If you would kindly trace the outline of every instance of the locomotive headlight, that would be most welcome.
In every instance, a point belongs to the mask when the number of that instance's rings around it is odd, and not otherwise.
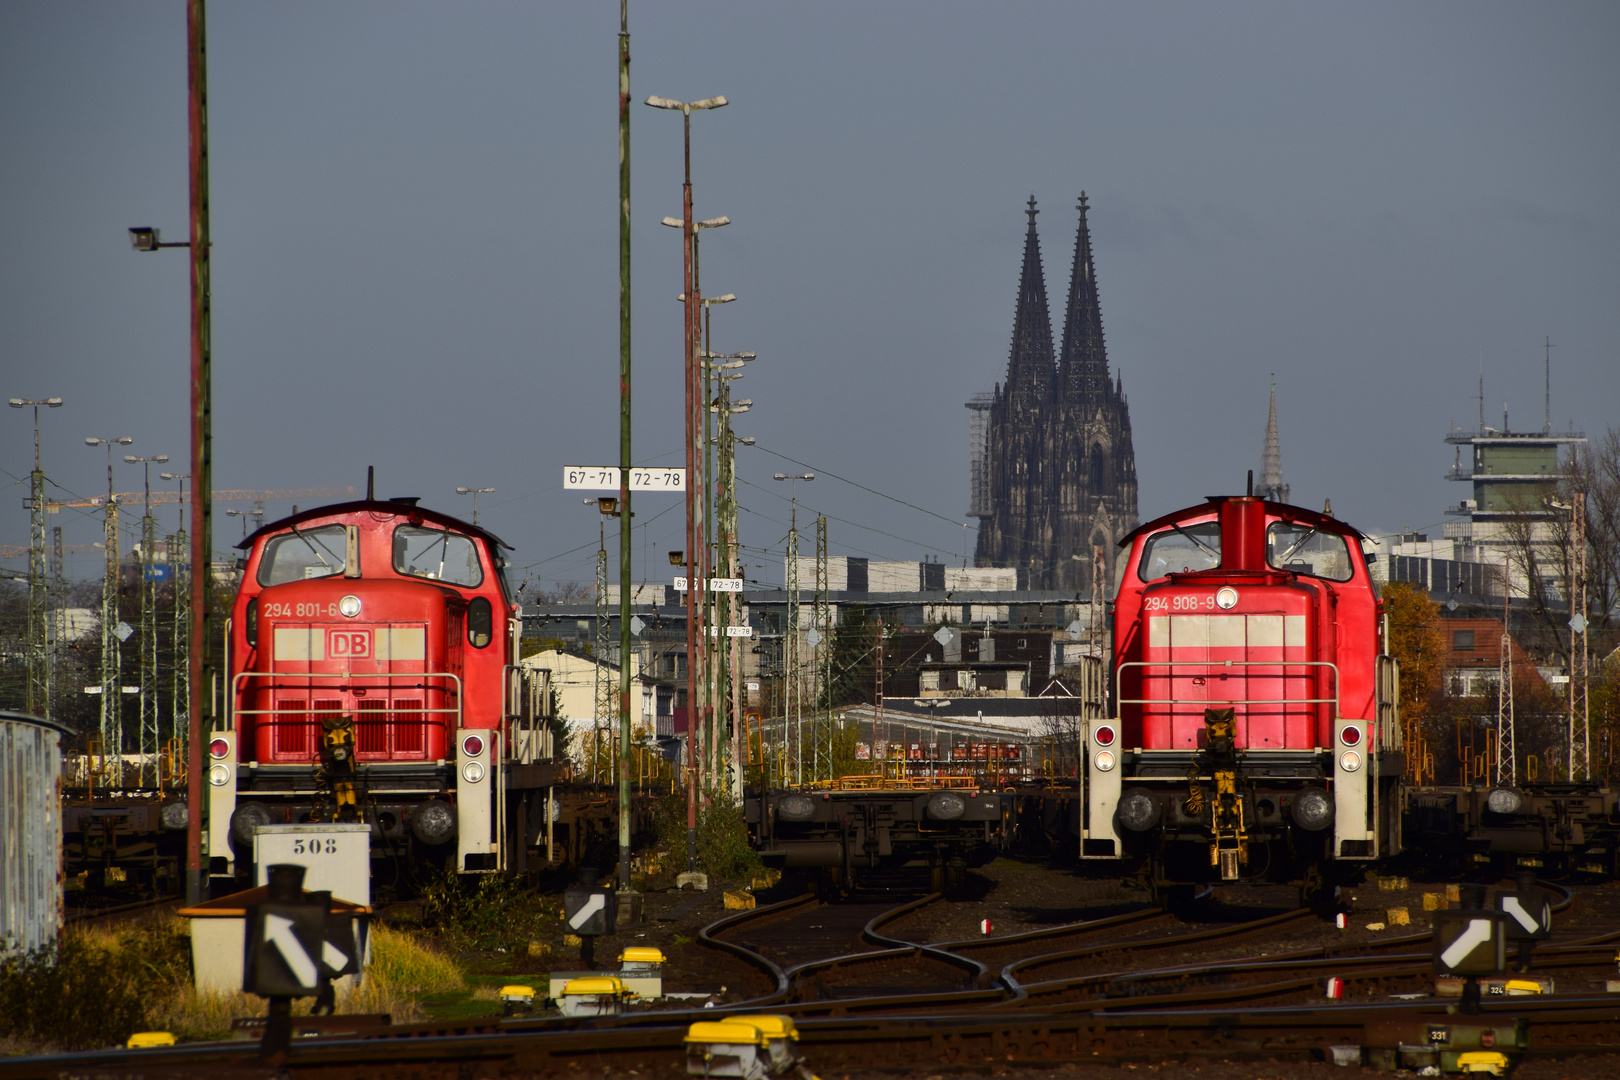
[[[810,820],[814,813],[814,801],[808,796],[801,794],[790,794],[779,801],[777,808],[777,815],[781,820],[798,822]]]
[[[1223,587],[1217,591],[1215,598],[1217,606],[1224,610],[1232,609],[1237,603],[1238,597],[1236,590],[1230,587]]]
[[[927,800],[926,807],[927,816],[936,820],[953,820],[961,818],[966,808],[966,803],[962,796],[954,792],[944,791],[936,793]]]
[[[1097,769],[1104,772],[1112,770],[1116,763],[1113,751],[1104,750],[1097,753],[1094,758],[1094,764]]]
[[[1331,824],[1333,816],[1333,803],[1325,789],[1312,787],[1305,789],[1295,796],[1292,802],[1291,813],[1294,822],[1303,829],[1314,832],[1323,830]]]
[[[1357,770],[1361,764],[1361,755],[1354,751],[1345,751],[1341,756],[1339,760],[1340,767],[1347,772]]]
[[[482,781],[485,775],[484,767],[481,762],[473,761],[465,764],[462,769],[462,778],[469,783],[478,783]]]
[[[1496,788],[1490,791],[1486,799],[1486,809],[1492,813],[1503,814],[1510,814],[1517,813],[1523,805],[1523,800],[1519,793],[1508,788]]]
[[[215,764],[209,769],[208,778],[211,785],[217,787],[225,786],[230,782],[231,776],[229,767],[223,764]]]
[[[1117,809],[1117,816],[1121,825],[1134,832],[1145,832],[1157,825],[1160,817],[1159,803],[1150,792],[1140,788],[1133,788],[1124,792],[1119,801]]]
[[[360,599],[353,595],[346,595],[339,600],[338,607],[339,613],[348,618],[354,618],[360,614],[362,607]]]

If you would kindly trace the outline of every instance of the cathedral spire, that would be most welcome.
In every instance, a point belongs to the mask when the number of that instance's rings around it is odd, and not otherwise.
[[[1255,494],[1265,500],[1284,503],[1289,502],[1290,487],[1283,482],[1280,461],[1280,448],[1275,401],[1275,376],[1273,372],[1267,425],[1264,444],[1260,481]]]
[[[1107,360],[1087,215],[1089,202],[1082,191],[1077,206],[1079,218],[1062,346],[1058,368],[1060,386],[1065,398],[1093,400],[1108,392]]]
[[[1026,393],[1040,400],[1050,396],[1054,373],[1051,326],[1035,217],[1039,212],[1031,195],[1026,212],[1029,219],[1009,363],[1006,389],[1010,397]]]

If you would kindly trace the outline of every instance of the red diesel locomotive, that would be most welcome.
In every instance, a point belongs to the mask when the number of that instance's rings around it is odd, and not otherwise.
[[[1401,850],[1401,753],[1395,661],[1384,653],[1380,609],[1357,530],[1324,514],[1249,497],[1219,497],[1142,525],[1120,543],[1130,547],[1116,601],[1112,717],[1087,723],[1081,857],[1123,861],[1157,885],[1225,881],[1284,882],[1319,888],[1337,863],[1365,864]]]
[[[484,529],[404,500],[366,500],[307,510],[261,528],[240,544],[247,552],[227,634],[228,707],[225,723],[211,734],[209,764],[211,873],[232,875],[251,863],[253,828],[263,824],[330,819],[346,800],[372,828],[373,849],[449,861],[461,872],[501,870],[522,859],[528,793],[550,778],[534,773],[536,727],[526,714],[517,658],[522,614],[504,574],[503,542]],[[342,775],[346,798],[333,799],[334,777]]]

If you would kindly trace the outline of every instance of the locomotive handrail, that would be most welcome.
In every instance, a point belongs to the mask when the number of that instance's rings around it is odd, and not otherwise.
[[[232,715],[275,715],[285,713],[310,714],[314,709],[243,709],[235,707],[243,688],[240,684],[245,679],[283,677],[302,679],[306,678],[349,679],[448,679],[454,682],[454,687],[421,687],[425,690],[436,690],[441,693],[452,692],[455,696],[455,705],[451,707],[424,708],[398,711],[429,713],[453,713],[457,719],[456,728],[461,728],[463,689],[461,676],[448,672],[389,672],[356,674],[352,672],[264,672],[246,671],[233,675],[231,697]]]
[[[1338,716],[1340,699],[1338,691],[1340,680],[1338,668],[1334,662],[1281,660],[1269,661],[1202,660],[1187,661],[1126,661],[1119,664],[1115,671],[1115,700],[1117,705],[1132,704],[1196,705],[1279,704],[1332,704]],[[1208,699],[1125,699],[1122,695],[1122,672],[1127,667],[1173,667],[1177,666],[1209,668],[1262,666],[1267,667],[1324,667],[1332,669],[1334,693],[1330,698],[1231,699],[1213,702]]]

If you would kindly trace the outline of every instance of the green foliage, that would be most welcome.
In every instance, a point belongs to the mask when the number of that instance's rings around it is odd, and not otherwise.
[[[699,870],[719,879],[738,879],[751,875],[762,866],[757,854],[750,845],[741,807],[726,795],[717,795],[708,806],[699,808],[696,835],[696,863]],[[674,856],[672,863],[684,868],[687,839],[687,817],[685,799],[658,799],[656,825],[658,847]]]
[[[557,900],[525,890],[516,879],[496,874],[463,877],[448,866],[422,889],[422,926],[436,934],[447,947],[458,950],[493,950],[503,948],[525,948],[527,942],[549,931],[561,914]]]
[[[181,922],[129,926],[113,937],[69,931],[58,945],[29,954],[10,957],[0,964],[0,1034],[27,1044],[73,1050],[122,1044],[133,1032],[150,1029],[163,1006],[190,977],[189,942]]]

